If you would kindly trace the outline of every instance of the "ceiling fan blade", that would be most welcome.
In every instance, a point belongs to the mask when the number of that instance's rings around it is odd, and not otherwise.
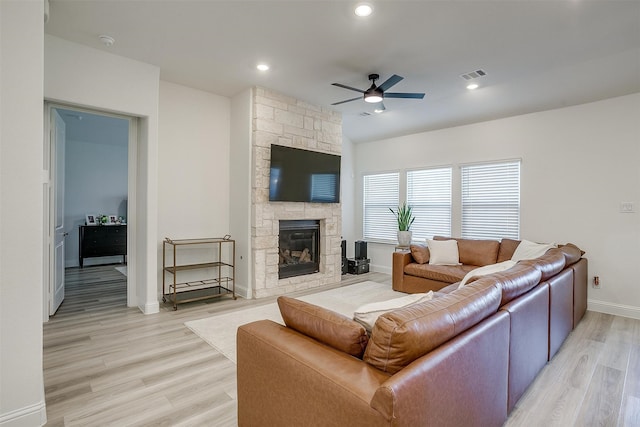
[[[355,88],[345,85],[338,83],[332,83],[332,85],[350,90],[356,91],[362,93],[366,92],[365,91],[360,89]]]
[[[377,87],[383,91],[386,91],[399,82],[405,78],[402,77],[394,74],[383,83]]]
[[[425,95],[424,93],[384,93],[384,97],[387,98],[404,98],[419,99],[423,99]]]
[[[361,96],[345,100],[331,104],[332,105],[337,105],[353,101],[362,99],[362,97]]]

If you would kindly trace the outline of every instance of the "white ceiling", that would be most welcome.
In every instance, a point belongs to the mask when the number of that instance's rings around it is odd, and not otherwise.
[[[615,0],[409,1],[371,1],[375,13],[365,20],[352,14],[356,1],[252,1],[178,0],[106,1],[50,0],[50,18],[45,27],[46,33],[109,52],[159,66],[164,80],[230,97],[251,86],[260,85],[306,101],[343,112],[343,133],[355,143],[550,109],[640,92],[640,0],[624,1]],[[366,90],[370,72],[382,75],[379,84],[393,74],[405,77],[391,92],[427,92],[423,100],[385,99],[386,112],[374,115],[372,106],[360,100],[333,107],[329,104],[359,95],[355,92],[331,86],[334,81]],[[460,75],[480,68],[488,74],[478,80],[481,88],[470,92]],[[116,41],[112,47],[103,46],[97,36],[101,34],[111,35]],[[271,70],[265,73],[254,68],[259,61],[269,62]]]

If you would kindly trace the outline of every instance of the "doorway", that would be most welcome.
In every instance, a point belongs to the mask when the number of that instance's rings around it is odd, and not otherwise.
[[[135,215],[135,171],[137,147],[137,118],[94,110],[54,104],[45,104],[45,115],[49,120],[49,144],[45,143],[48,160],[44,162],[49,168],[48,198],[45,202],[45,214],[49,217],[47,233],[50,237],[45,256],[45,264],[49,269],[44,291],[45,319],[54,314],[64,297],[64,285],[65,269],[111,264],[126,276],[127,305],[135,305],[135,290],[128,270],[135,270],[134,256],[122,257],[121,253],[132,254],[135,243],[132,233],[127,231],[127,221]],[[84,229],[99,235],[125,234],[122,244],[127,248],[113,254],[107,241],[107,248],[96,251],[81,249]],[[95,231],[109,231],[109,233],[95,233]]]

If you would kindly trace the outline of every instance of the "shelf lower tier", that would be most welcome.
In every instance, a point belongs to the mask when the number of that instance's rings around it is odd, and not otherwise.
[[[234,300],[237,298],[235,294],[235,287],[233,282],[233,278],[227,277],[220,278],[201,280],[196,281],[172,284],[169,285],[169,293],[163,294],[163,302],[168,302],[173,303],[174,310],[177,310],[177,305],[184,303],[226,296],[231,296]]]

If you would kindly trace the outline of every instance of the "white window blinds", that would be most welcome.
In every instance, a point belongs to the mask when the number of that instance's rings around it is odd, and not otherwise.
[[[407,172],[407,203],[412,207],[415,220],[411,228],[413,238],[430,238],[436,235],[451,236],[452,204],[452,167],[411,171]]]
[[[519,239],[520,211],[520,161],[499,163],[471,165],[461,167],[462,193],[462,238],[497,239],[504,238]]]
[[[389,210],[390,207],[396,210],[399,204],[399,173],[384,173],[386,174],[364,175],[363,208],[363,238],[369,240],[386,240],[395,241],[397,238],[397,221],[395,217]]]

